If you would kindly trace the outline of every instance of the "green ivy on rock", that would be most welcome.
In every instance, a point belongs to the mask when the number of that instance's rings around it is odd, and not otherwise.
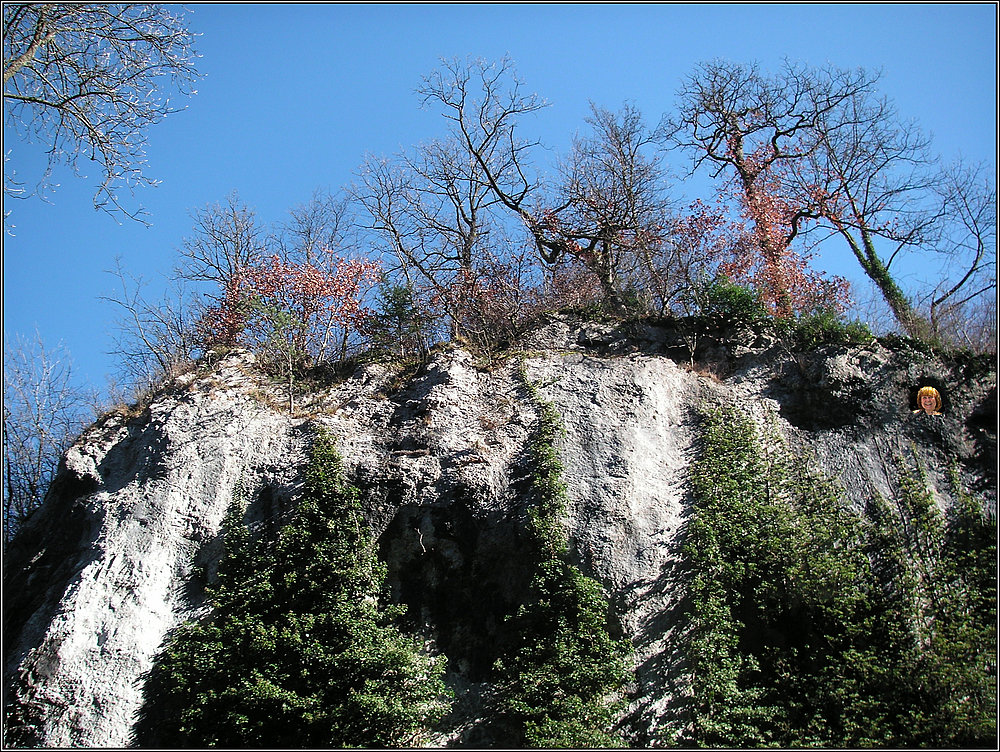
[[[912,575],[908,584],[919,648],[908,671],[919,706],[913,715],[915,741],[950,747],[993,746],[996,739],[996,616],[996,521],[963,488],[955,465],[946,470],[955,502],[942,514],[915,450],[906,462],[896,456],[899,489],[894,501],[902,524],[895,528],[896,547],[903,550]]]
[[[612,730],[623,708],[623,695],[628,676],[626,665],[632,646],[625,640],[615,640],[607,627],[611,604],[599,582],[583,574],[570,560],[568,541],[560,520],[566,512],[567,489],[562,477],[562,466],[555,444],[563,428],[554,406],[542,399],[523,373],[521,378],[539,409],[539,426],[529,448],[533,468],[528,530],[534,540],[537,556],[529,597],[506,626],[513,637],[509,652],[497,662],[499,713],[518,746],[542,748],[603,748],[623,746],[623,740]]]
[[[224,525],[226,550],[215,586],[208,592],[212,610],[204,620],[184,625],[172,635],[148,675],[136,736],[139,746],[176,747],[241,747],[316,748],[413,746],[448,708],[443,680],[444,661],[426,655],[421,639],[404,634],[395,626],[403,608],[384,604],[385,567],[376,558],[374,541],[361,513],[357,490],[346,481],[334,442],[324,430],[317,431],[305,473],[303,493],[287,524],[280,527],[273,541],[253,540],[242,522],[242,504],[233,504]]]

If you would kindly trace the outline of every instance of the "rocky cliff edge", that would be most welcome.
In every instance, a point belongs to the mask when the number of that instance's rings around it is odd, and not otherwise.
[[[942,505],[948,502],[947,468],[956,463],[967,487],[976,489],[996,511],[996,370],[981,359],[945,361],[902,344],[833,345],[797,353],[761,331],[700,339],[694,355],[674,329],[653,323],[595,324],[555,316],[514,355],[485,364],[459,347],[442,346],[414,373],[402,376],[398,366],[370,362],[332,386],[319,387],[289,416],[279,386],[263,381],[250,354],[240,351],[174,380],[138,415],[110,414],[88,429],[67,453],[44,506],[31,518],[7,553],[4,566],[4,635],[9,729],[23,742],[54,747],[117,747],[129,744],[144,673],[170,630],[203,611],[204,588],[221,553],[220,524],[236,492],[250,499],[246,520],[251,527],[272,524],[296,497],[308,439],[307,422],[320,421],[336,436],[349,473],[364,493],[366,514],[377,533],[395,597],[408,604],[410,616],[447,656],[459,703],[440,744],[476,743],[474,698],[488,683],[493,634],[525,587],[522,489],[529,471],[525,449],[538,415],[521,373],[555,406],[566,428],[560,450],[571,501],[565,521],[575,559],[609,591],[618,627],[635,645],[636,679],[625,729],[637,745],[651,738],[668,708],[679,674],[670,645],[677,535],[688,510],[686,470],[697,450],[699,410],[733,404],[807,455],[859,505],[872,487],[887,495],[894,480],[889,456],[917,454]],[[929,382],[946,395],[943,417],[912,415],[915,390]]]

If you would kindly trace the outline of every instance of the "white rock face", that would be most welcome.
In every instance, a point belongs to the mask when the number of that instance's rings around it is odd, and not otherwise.
[[[20,641],[8,656],[8,669],[16,663],[32,706],[39,709],[37,733],[46,746],[121,747],[129,742],[134,713],[141,701],[139,676],[146,671],[166,632],[191,615],[197,606],[185,593],[203,544],[216,536],[238,480],[256,475],[292,477],[301,448],[290,436],[290,421],[227,387],[245,377],[223,368],[220,379],[200,383],[189,392],[160,399],[150,407],[147,423],[137,430],[114,418],[92,429],[66,456],[66,473],[93,480],[97,489],[78,501],[92,511],[97,522],[93,540],[79,552],[69,582],[51,582],[52,591],[64,588],[53,611],[49,602],[30,616]]]
[[[667,699],[658,669],[672,626],[670,615],[680,595],[669,573],[678,555],[675,543],[687,507],[685,478],[695,439],[693,406],[698,405],[705,390],[704,379],[665,358],[642,356],[608,359],[575,354],[530,361],[528,374],[563,417],[567,437],[560,447],[572,500],[568,521],[571,539],[586,571],[592,572],[609,591],[624,629],[636,648],[637,675],[640,697],[631,723],[649,734]]]
[[[461,349],[436,353],[424,371],[394,392],[386,368],[369,365],[305,405],[309,417],[286,415],[280,394],[262,402],[249,355],[236,355],[204,375],[182,378],[138,419],[111,418],[91,428],[69,452],[46,506],[30,522],[5,563],[5,638],[7,683],[19,737],[45,747],[118,747],[128,745],[141,697],[142,676],[170,630],[200,612],[204,577],[220,555],[219,527],[237,489],[250,500],[247,522],[267,521],[293,500],[309,436],[304,424],[317,419],[337,437],[348,471],[362,489],[396,595],[437,639],[462,687],[481,686],[490,661],[491,631],[525,588],[522,536],[527,443],[536,424],[536,408],[519,378],[520,358],[483,370]],[[889,490],[888,455],[915,444],[943,500],[948,492],[943,472],[952,456],[973,476],[981,446],[967,423],[995,386],[995,376],[955,384],[949,415],[935,423],[910,416],[907,389],[932,371],[943,379],[956,377],[941,364],[900,368],[884,349],[847,349],[799,360],[777,351],[748,351],[728,364],[724,379],[696,372],[663,355],[667,345],[632,346],[610,327],[576,327],[560,319],[538,335],[522,362],[526,375],[562,417],[566,432],[559,445],[571,500],[565,524],[580,567],[607,587],[620,628],[636,647],[636,695],[623,728],[642,747],[664,719],[682,673],[670,646],[679,594],[674,577],[679,533],[689,508],[686,471],[697,451],[699,408],[728,404],[741,407],[763,427],[774,428],[856,496],[869,486]],[[816,395],[828,395],[830,410],[816,422]]]

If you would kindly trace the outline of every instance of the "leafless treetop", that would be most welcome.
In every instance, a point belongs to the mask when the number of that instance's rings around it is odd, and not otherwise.
[[[125,210],[116,192],[123,185],[132,190],[138,185],[156,182],[144,175],[146,128],[179,109],[170,98],[172,91],[184,96],[195,93],[192,85],[197,77],[192,35],[170,5],[150,4],[72,4],[28,3],[3,5],[4,93],[5,120],[26,139],[46,144],[50,167],[63,162],[79,173],[81,162],[96,161],[104,174],[94,197],[95,207],[137,218],[141,210]],[[31,195],[22,185],[5,181],[6,195]],[[38,184],[44,189],[48,172]]]

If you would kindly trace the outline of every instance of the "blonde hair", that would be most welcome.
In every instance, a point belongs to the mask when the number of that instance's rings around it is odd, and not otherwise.
[[[935,402],[934,412],[940,412],[942,405],[942,399],[940,394],[937,389],[931,386],[925,386],[920,388],[917,394],[917,405],[918,409],[921,408],[921,401],[924,396],[934,396]]]

